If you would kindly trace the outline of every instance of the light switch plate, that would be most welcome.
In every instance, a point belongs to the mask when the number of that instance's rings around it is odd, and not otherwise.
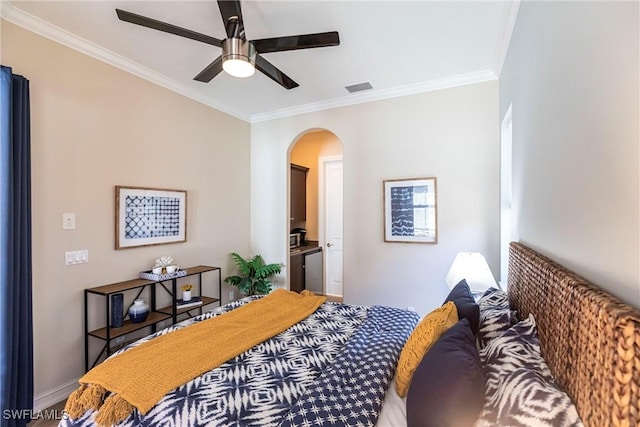
[[[76,251],[69,251],[65,252],[65,265],[73,265],[85,263],[88,263],[88,250],[80,250]]]

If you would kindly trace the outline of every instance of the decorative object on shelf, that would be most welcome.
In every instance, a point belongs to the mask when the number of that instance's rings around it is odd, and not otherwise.
[[[180,299],[176,300],[176,308],[179,309],[198,306],[203,305],[203,302],[200,297],[196,296],[190,298],[190,300],[186,301],[188,300]]]
[[[437,243],[437,200],[436,177],[388,180],[383,181],[384,207],[384,242],[423,243]]]
[[[182,190],[159,189],[139,187],[116,186],[116,225],[115,248],[117,249],[182,242],[186,242],[186,208],[187,192]]]
[[[169,256],[163,256],[157,259],[156,258],[154,265],[151,270],[151,273],[155,275],[169,274],[174,273],[180,268],[176,266],[172,266],[173,258]]]
[[[185,284],[181,286],[182,294],[182,299],[185,303],[186,302],[191,300],[191,293],[192,285],[190,284]]]
[[[149,306],[145,303],[143,299],[136,299],[130,307],[128,311],[130,319],[132,323],[139,323],[143,322],[147,319],[149,312]]]
[[[281,272],[282,265],[277,263],[269,264],[265,264],[264,260],[261,255],[256,255],[249,259],[245,259],[237,253],[232,253],[231,256],[238,267],[240,275],[230,276],[224,279],[225,282],[237,287],[242,292],[247,295],[268,294],[272,288],[269,278]]]
[[[153,274],[152,270],[147,271],[139,272],[139,278],[155,281],[162,281],[180,277],[188,275],[186,270],[177,270],[176,272],[169,274],[170,273],[158,274]]]
[[[445,279],[446,283],[451,290],[462,280],[465,279],[473,294],[481,294],[491,287],[495,287],[499,288],[484,256],[478,252],[459,252],[456,256]]]
[[[155,260],[154,267],[160,267],[165,268],[173,263],[173,261],[174,261],[172,257],[167,255],[168,256],[163,256]]]
[[[111,321],[110,326],[113,328],[120,328],[123,324],[123,307],[124,301],[123,303],[124,293],[118,293],[110,295],[111,301]]]

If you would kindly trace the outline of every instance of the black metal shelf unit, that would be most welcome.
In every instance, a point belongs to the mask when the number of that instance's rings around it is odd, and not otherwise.
[[[186,268],[186,275],[158,281],[143,279],[136,279],[90,288],[84,290],[84,321],[85,343],[85,372],[97,365],[101,358],[110,356],[112,352],[111,341],[115,339],[146,327],[150,327],[152,332],[156,332],[157,323],[170,319],[172,324],[177,323],[179,315],[186,313],[187,318],[201,313],[204,306],[215,303],[221,303],[221,271],[220,267],[204,266]],[[134,323],[129,320],[125,320],[122,326],[117,328],[111,327],[110,319],[111,309],[111,295],[131,291],[137,291],[137,295],[132,299],[134,300],[140,296],[146,287],[150,287],[149,315],[145,321],[138,323]],[[197,294],[202,299],[202,304],[181,309],[176,307],[177,293],[177,279],[198,275]],[[94,330],[89,330],[89,316],[88,309],[89,295],[96,295],[104,298],[105,314],[105,326]],[[218,298],[202,295],[202,273],[217,272]],[[156,289],[158,285],[171,296],[172,305],[160,308],[156,308]],[[104,346],[90,365],[89,341],[91,337],[104,341]],[[164,283],[170,281],[170,288]],[[126,310],[123,314],[127,317]]]

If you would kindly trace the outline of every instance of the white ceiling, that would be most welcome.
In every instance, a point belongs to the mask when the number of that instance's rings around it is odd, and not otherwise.
[[[218,6],[214,0],[198,1],[52,1],[2,0],[2,18],[247,121],[255,121],[488,80],[495,79],[502,65],[517,13],[518,1],[261,1],[241,1],[247,40],[330,31],[339,31],[340,46],[264,54],[266,58],[299,84],[297,88],[288,91],[257,71],[253,77],[240,79],[221,73],[209,83],[196,82],[193,78],[220,54],[220,48],[120,21],[116,18],[115,7],[223,39],[225,34]],[[344,86],[370,81],[372,90],[349,95]]]

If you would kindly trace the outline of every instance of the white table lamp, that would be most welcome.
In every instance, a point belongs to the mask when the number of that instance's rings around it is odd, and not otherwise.
[[[459,252],[456,256],[452,265],[445,279],[448,286],[451,289],[457,285],[464,278],[473,293],[482,293],[491,287],[498,287],[486,260],[482,254],[477,252]]]

